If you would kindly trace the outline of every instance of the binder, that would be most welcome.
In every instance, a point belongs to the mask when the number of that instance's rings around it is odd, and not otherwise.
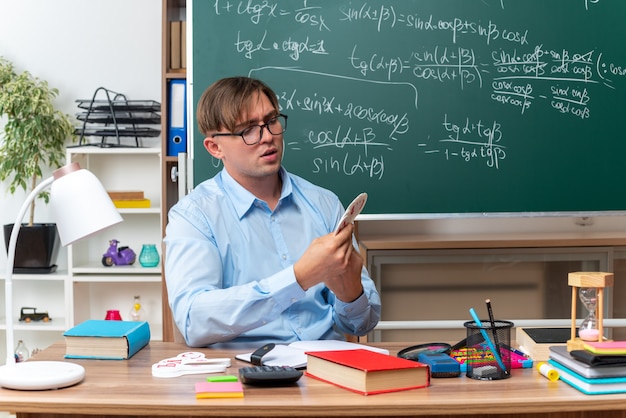
[[[170,80],[169,111],[168,138],[167,149],[167,156],[176,156],[187,151],[187,120],[186,97],[186,80],[182,79]]]

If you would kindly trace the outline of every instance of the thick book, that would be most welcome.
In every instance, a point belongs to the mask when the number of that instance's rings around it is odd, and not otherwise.
[[[571,328],[516,328],[516,341],[521,351],[527,354],[533,361],[547,361],[550,354],[548,349],[552,346],[566,346],[568,341],[571,337]]]
[[[605,366],[593,366],[582,361],[577,360],[567,349],[565,346],[554,346],[550,348],[550,359],[564,366],[583,377],[591,379],[598,378],[621,377],[626,376],[626,365],[623,364],[618,366],[609,365]]]
[[[115,199],[120,200],[131,200],[144,199],[145,197],[143,191],[107,191],[108,195],[109,195],[110,199],[115,200]]]
[[[378,352],[384,354],[389,354],[389,350],[385,349],[346,341],[336,340],[305,340],[291,343],[288,345],[276,344],[274,348],[265,354],[262,359],[263,365],[272,366],[288,366],[300,369],[307,367],[307,352],[364,349]],[[247,353],[237,354],[235,358],[242,361],[251,362],[252,351]]]
[[[578,374],[559,363],[553,360],[549,360],[548,363],[558,370],[560,379],[583,393],[590,395],[601,394],[607,394],[626,393],[626,377],[600,378],[589,379]]]
[[[181,68],[181,21],[170,21],[170,55],[169,68],[172,70],[176,70]]]
[[[422,363],[363,349],[343,350],[307,352],[307,366],[306,375],[364,395],[368,395],[427,387],[430,383],[429,367]]]
[[[88,320],[66,331],[64,335],[66,343],[66,358],[103,359],[121,360],[128,359],[149,343],[150,339],[150,331],[148,322],[142,321]]]

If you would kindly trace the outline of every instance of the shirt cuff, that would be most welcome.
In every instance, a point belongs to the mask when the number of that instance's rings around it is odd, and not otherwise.
[[[305,297],[306,293],[297,281],[294,273],[293,266],[291,266],[275,274],[264,280],[265,284],[263,287],[267,289],[268,293],[272,296],[275,302],[281,309],[285,309]]]
[[[364,291],[356,300],[348,303],[344,302],[337,298],[335,298],[335,310],[339,315],[351,317],[358,315],[364,312],[368,309],[369,305],[369,301]]]

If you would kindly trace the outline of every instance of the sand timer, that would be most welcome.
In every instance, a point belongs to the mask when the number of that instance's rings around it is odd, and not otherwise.
[[[603,341],[603,335],[604,288],[613,286],[614,277],[613,273],[595,272],[574,272],[568,274],[568,285],[572,287],[571,328],[571,338],[567,342],[568,351],[583,349],[583,341]],[[576,310],[577,302],[579,298],[588,312],[587,316],[580,325],[578,334],[580,338],[576,338]]]
[[[580,324],[578,332],[579,337],[584,341],[597,341],[599,336],[598,323],[596,319],[597,301],[597,289],[593,287],[583,287],[579,289],[579,297],[583,305],[588,312],[587,316]]]

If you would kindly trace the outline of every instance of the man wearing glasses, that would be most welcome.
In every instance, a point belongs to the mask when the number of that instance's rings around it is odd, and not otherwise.
[[[287,128],[287,116],[280,113],[276,94],[262,81],[246,77],[233,77],[217,81],[204,92],[198,104],[197,119],[206,150],[223,163],[223,168],[216,176],[201,183],[170,210],[165,240],[165,272],[169,301],[177,326],[190,346],[197,347],[226,342],[246,342],[256,346],[271,342],[287,343],[298,340],[343,339],[345,334],[364,335],[373,329],[380,318],[380,298],[354,246],[352,224],[337,233],[333,232],[343,213],[342,204],[334,193],[287,172],[281,165],[284,145],[283,134]]]

